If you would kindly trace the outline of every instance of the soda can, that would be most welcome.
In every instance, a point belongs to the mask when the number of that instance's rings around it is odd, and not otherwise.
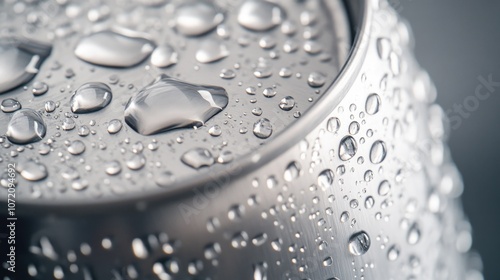
[[[183,1],[179,0],[89,1],[48,0],[44,1],[5,1],[0,4],[0,92],[1,96],[0,133],[1,200],[3,279],[223,279],[437,279],[482,279],[480,257],[471,251],[472,231],[459,203],[463,185],[446,143],[449,128],[443,110],[435,103],[436,90],[427,73],[415,61],[410,27],[385,0],[245,0]]]

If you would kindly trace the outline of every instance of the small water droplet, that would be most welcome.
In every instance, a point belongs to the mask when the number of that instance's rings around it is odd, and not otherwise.
[[[88,113],[97,111],[102,109],[108,105],[111,102],[112,96],[111,90],[109,86],[103,83],[97,82],[89,82],[91,83],[86,83],[79,87],[72,96],[70,101],[71,111],[74,113]]]
[[[280,100],[279,106],[282,110],[287,111],[289,111],[293,109],[295,105],[295,101],[293,97],[289,96],[287,96]]]
[[[384,142],[380,140],[374,142],[371,148],[370,153],[370,161],[375,164],[379,164],[380,163],[385,159],[387,152],[385,142]]]
[[[209,132],[210,135],[216,137],[221,135],[222,134],[222,130],[220,126],[219,125],[215,125],[211,127],[208,132]]]
[[[317,72],[312,72],[308,77],[307,81],[310,86],[313,87],[320,87],[324,85],[326,81],[326,78],[324,74]]]
[[[381,182],[378,189],[378,194],[381,196],[385,196],[390,193],[391,187],[390,183],[386,180],[385,180]]]
[[[263,262],[253,265],[253,280],[268,280],[267,274],[268,266],[266,262]]]
[[[248,234],[244,231],[237,233],[232,237],[231,243],[232,247],[236,249],[240,249],[246,247],[248,243],[248,238],[249,240]]]
[[[134,170],[138,170],[144,167],[144,166],[146,162],[146,158],[141,154],[134,154],[126,161],[126,165],[129,169]]]
[[[419,227],[417,223],[414,223],[409,229],[407,235],[407,240],[408,244],[413,245],[417,244],[419,241],[421,236],[421,232]]]
[[[328,267],[333,265],[333,259],[332,257],[328,257],[324,259],[323,262],[323,266]]]
[[[37,81],[33,83],[32,87],[32,91],[33,95],[38,96],[45,94],[49,89],[49,87],[46,83],[39,81]]]
[[[380,104],[380,98],[378,94],[374,93],[369,95],[366,101],[365,108],[366,112],[371,115],[372,115],[376,114],[379,110]]]
[[[48,176],[48,172],[46,167],[44,164],[31,160],[27,160],[29,161],[22,162],[16,165],[16,170],[25,180],[32,181],[39,181],[47,177]]]
[[[109,121],[107,128],[108,133],[112,134],[116,134],[117,133],[121,130],[123,125],[121,120],[116,119],[112,119],[114,120]]]
[[[339,157],[344,161],[351,160],[349,159],[353,158],[357,151],[357,144],[353,137],[349,136],[346,136],[341,140],[339,148]]]
[[[284,175],[284,179],[289,182],[291,182],[295,179],[300,175],[300,164],[297,162],[294,161],[290,163],[285,170]]]
[[[333,186],[334,178],[335,177],[334,172],[330,169],[326,169],[319,173],[317,180],[318,184],[318,185],[324,189],[325,189],[329,188]]]
[[[259,138],[264,139],[270,137],[273,131],[273,129],[270,121],[266,118],[263,118],[254,123],[253,130],[254,135],[258,137]]]
[[[239,24],[248,29],[255,31],[263,31],[271,29],[282,23],[282,22],[286,16],[282,8],[278,5],[274,3],[262,0],[246,0],[241,6],[238,13],[237,19]]]
[[[120,173],[122,169],[121,165],[119,161],[113,160],[114,161],[110,161],[105,164],[104,167],[105,172],[109,175],[116,175]]]
[[[217,258],[221,253],[221,247],[219,243],[214,243],[207,245],[204,250],[204,255],[207,260],[212,260]]]
[[[388,250],[387,256],[388,260],[393,261],[397,260],[400,254],[400,249],[398,245],[392,245]]]
[[[167,187],[173,183],[176,179],[174,175],[169,171],[162,171],[164,172],[160,172],[155,178],[155,182],[158,186],[163,187]]]
[[[69,153],[70,153],[73,155],[77,155],[82,154],[85,150],[85,145],[82,141],[78,140],[74,140],[76,141],[72,141],[70,145],[69,145],[67,149]]]
[[[49,113],[53,112],[56,108],[56,103],[53,101],[48,101],[44,104],[44,108],[47,113]]]
[[[202,167],[207,167],[213,165],[215,161],[210,151],[204,148],[195,148],[188,151],[181,156],[181,161],[185,164],[193,168],[198,169]]]
[[[72,118],[65,118],[62,124],[61,128],[66,131],[68,131],[74,129],[76,127],[76,123],[75,122]]]
[[[46,127],[41,115],[37,112],[31,109],[20,109],[13,114],[7,126],[7,130],[6,135],[9,141],[16,144],[29,144],[41,140],[45,136],[46,132]]]
[[[234,70],[230,69],[229,69],[223,68],[225,69],[222,69],[220,74],[219,75],[221,78],[226,79],[232,79],[236,77],[236,72]]]
[[[274,97],[277,93],[277,92],[274,88],[270,87],[269,88],[265,88],[263,91],[263,95],[268,98]]]
[[[361,231],[352,235],[349,240],[348,248],[350,253],[356,256],[359,256],[364,254],[369,250],[371,241],[370,242],[370,238],[366,232],[362,231]]]

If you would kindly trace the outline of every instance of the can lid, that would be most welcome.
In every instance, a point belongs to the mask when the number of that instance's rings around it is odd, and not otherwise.
[[[27,84],[18,81],[20,87],[4,91],[0,119],[0,131],[4,131],[1,154],[4,163],[15,163],[18,200],[25,205],[40,206],[65,206],[124,202],[147,197],[165,197],[235,171],[240,176],[257,168],[300,140],[340,101],[353,76],[361,64],[364,53],[360,34],[352,49],[349,21],[358,24],[366,17],[365,1],[300,1],[282,3],[257,0],[245,0],[238,5],[230,4],[223,7],[207,2],[188,3],[172,1],[158,9],[133,9],[127,4],[94,7],[82,2],[79,11],[54,12],[53,16],[56,22],[72,19],[72,24],[40,24],[36,33],[23,35],[35,40],[35,35],[52,39],[52,54],[48,57],[39,55],[36,48],[22,48],[16,39],[1,46],[0,56],[22,58],[0,70],[12,72],[26,80],[35,79]],[[15,100],[21,109],[6,113]],[[1,182],[7,184],[9,173],[6,169]],[[9,24],[15,26],[21,17],[13,17]],[[13,28],[13,35],[20,35],[20,28]],[[35,8],[28,5],[25,14]],[[1,83],[13,83],[13,79]],[[345,63],[350,50],[350,59]]]

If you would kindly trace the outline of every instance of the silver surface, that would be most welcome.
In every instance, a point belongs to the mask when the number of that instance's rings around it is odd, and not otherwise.
[[[214,166],[210,178],[195,178],[185,181],[181,192],[159,191],[132,196],[122,195],[119,200],[96,199],[92,204],[85,201],[78,205],[24,205],[23,218],[27,225],[19,249],[27,255],[19,266],[41,279],[292,279],[482,279],[476,256],[470,253],[471,227],[463,215],[458,199],[463,189],[460,177],[450,158],[446,145],[447,129],[442,111],[434,102],[436,92],[427,74],[419,67],[412,54],[412,37],[408,25],[383,1],[348,2],[357,36],[348,61],[328,93],[297,121],[247,158],[242,158],[224,166]],[[379,186],[386,180],[390,185],[389,193]]]

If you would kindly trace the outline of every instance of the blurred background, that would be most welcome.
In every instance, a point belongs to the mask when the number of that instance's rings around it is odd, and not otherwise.
[[[473,227],[474,240],[473,248],[479,251],[483,259],[485,279],[500,279],[500,266],[498,266],[500,242],[500,147],[500,1],[494,0],[389,0],[403,16],[409,20],[416,38],[416,55],[421,65],[427,70],[434,81],[438,90],[438,101],[450,118],[452,127],[449,143],[453,157],[463,177],[465,188],[462,199],[464,207]],[[485,84],[481,90],[484,95],[491,91],[490,97],[479,100],[476,96],[476,89],[480,84]],[[493,81],[490,91],[482,79]]]

